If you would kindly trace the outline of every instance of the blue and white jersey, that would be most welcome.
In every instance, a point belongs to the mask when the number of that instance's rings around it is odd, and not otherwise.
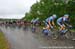
[[[34,19],[33,20],[32,18],[31,23],[33,23]]]
[[[57,22],[63,22],[63,17],[61,17],[57,19]]]
[[[37,18],[33,20],[33,23],[35,23],[39,21],[39,18]]]
[[[64,22],[70,20],[67,18],[63,17],[63,20]]]
[[[46,22],[50,21],[54,21],[55,17],[54,19],[52,16],[48,18],[47,17]]]
[[[33,23],[36,23],[38,21],[34,20]]]
[[[68,19],[64,17],[61,17],[57,19],[57,22],[63,22],[68,21]]]

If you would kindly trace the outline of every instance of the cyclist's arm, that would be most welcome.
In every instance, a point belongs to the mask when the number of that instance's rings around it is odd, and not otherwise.
[[[49,26],[51,26],[51,22],[49,21],[48,20]]]
[[[54,21],[53,20],[52,23],[54,27],[55,25]]]
[[[67,25],[70,25],[70,22],[68,21],[63,22]]]
[[[68,18],[69,19],[65,19],[63,20],[66,25],[70,25],[70,19]]]

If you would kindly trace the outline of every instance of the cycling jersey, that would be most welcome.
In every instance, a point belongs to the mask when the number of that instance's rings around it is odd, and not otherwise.
[[[33,23],[37,23],[38,21],[39,20],[34,20]]]
[[[32,24],[34,21],[34,19],[32,19],[31,22]]]
[[[68,21],[68,19],[64,17],[61,17],[57,19],[57,24],[60,25],[64,25],[64,23],[62,23]]]
[[[68,21],[68,18],[62,17],[61,17],[56,21],[59,22],[63,22]]]
[[[57,22],[63,22],[63,17],[61,17],[57,19]]]
[[[48,25],[50,24],[47,22],[51,21],[50,22],[54,21],[55,18],[52,16],[50,17],[49,17],[45,20],[45,24]]]
[[[48,21],[52,22],[55,18],[51,16],[52,17],[47,18],[46,21],[47,23]]]

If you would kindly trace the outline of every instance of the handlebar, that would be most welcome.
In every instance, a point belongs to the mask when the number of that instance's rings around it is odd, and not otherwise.
[[[67,29],[72,29],[74,27],[71,25],[66,26]]]

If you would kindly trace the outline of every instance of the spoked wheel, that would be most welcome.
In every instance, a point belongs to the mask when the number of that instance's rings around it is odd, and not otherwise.
[[[64,34],[62,32],[58,31],[57,31],[56,35],[56,39],[64,39]]]
[[[66,39],[71,39],[72,41],[73,37],[73,32],[69,31],[68,30],[65,34]]]
[[[43,29],[42,32],[45,36],[48,36],[49,34],[49,30],[45,29]]]
[[[52,39],[57,39],[58,35],[58,31],[54,30],[56,31],[52,31],[52,36],[51,34]]]

